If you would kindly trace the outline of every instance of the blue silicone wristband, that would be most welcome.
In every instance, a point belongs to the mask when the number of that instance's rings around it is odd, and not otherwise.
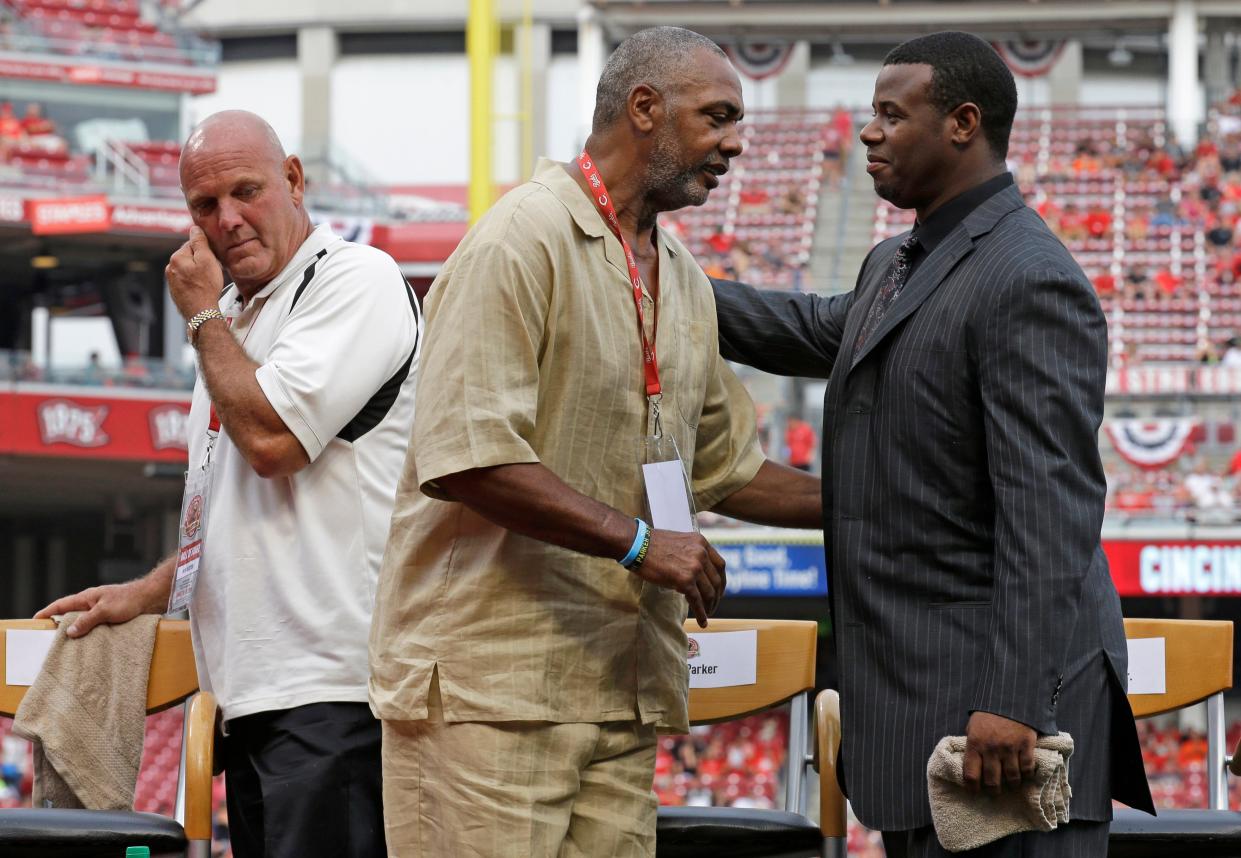
[[[639,518],[635,518],[637,525],[637,530],[633,543],[625,556],[618,561],[623,566],[628,567],[637,558],[649,528],[647,524]]]

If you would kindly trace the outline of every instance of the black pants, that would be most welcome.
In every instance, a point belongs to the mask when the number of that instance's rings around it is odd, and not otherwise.
[[[1106,858],[1110,823],[1104,822],[1080,821],[1060,826],[1052,832],[1026,832],[1005,837],[977,849],[954,853],[944,850],[937,838],[932,825],[910,831],[882,832],[887,858],[987,858]]]
[[[386,853],[383,822],[380,725],[365,703],[323,703],[229,719],[224,751],[230,837],[234,858],[385,858]]]

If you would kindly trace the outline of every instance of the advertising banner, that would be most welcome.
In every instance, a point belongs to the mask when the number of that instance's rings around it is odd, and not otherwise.
[[[100,395],[89,389],[65,388],[66,393],[0,392],[0,454],[8,454],[171,462],[185,462],[187,456],[186,427],[189,410],[189,395],[177,399],[171,394],[154,398]]]
[[[727,563],[727,593],[731,596],[769,596],[778,597],[827,596],[826,566],[821,538],[812,540],[801,534],[783,537],[777,532],[766,533],[760,541],[751,536],[730,535],[728,531],[718,530],[705,535]]]
[[[1121,596],[1167,596],[1186,595],[1241,596],[1241,540],[1116,539],[1103,541],[1115,586]]]

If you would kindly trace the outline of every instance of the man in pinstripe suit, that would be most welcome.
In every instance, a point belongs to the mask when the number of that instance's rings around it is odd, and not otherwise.
[[[936,742],[945,735],[967,735],[966,785],[993,793],[1016,788],[1031,771],[1037,735],[1068,731],[1077,743],[1070,767],[1072,822],[1049,834],[1016,834],[964,855],[1091,857],[1106,854],[1112,797],[1153,812],[1126,692],[1126,648],[1118,598],[1099,541],[1106,489],[1096,441],[1105,392],[1106,324],[1094,292],[1077,264],[1022,198],[1004,164],[1017,95],[1011,73],[986,42],[964,33],[939,33],[909,41],[890,52],[875,84],[874,117],[861,134],[877,193],[899,207],[917,210],[915,229],[876,245],[864,262],[854,292],[835,296],[760,292],[739,284],[715,282],[722,352],[729,358],[780,374],[828,378],[823,427],[824,517],[843,711],[842,780],[860,821],[883,832],[888,855],[944,855],[931,824],[925,765]]]

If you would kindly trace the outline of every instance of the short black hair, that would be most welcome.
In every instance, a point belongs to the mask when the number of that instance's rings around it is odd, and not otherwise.
[[[624,114],[629,94],[635,86],[645,83],[667,97],[694,62],[699,51],[706,50],[726,58],[722,49],[710,39],[694,31],[672,26],[660,26],[639,31],[620,44],[608,59],[597,86],[596,101],[592,124],[592,131],[601,132]]]
[[[932,80],[929,93],[930,102],[946,114],[967,101],[978,105],[982,115],[982,130],[993,153],[1002,160],[1007,158],[1010,133],[1017,106],[1017,94],[1015,80],[1007,65],[990,44],[975,35],[957,31],[945,31],[911,39],[894,48],[885,58],[884,65],[924,64],[932,67]]]

